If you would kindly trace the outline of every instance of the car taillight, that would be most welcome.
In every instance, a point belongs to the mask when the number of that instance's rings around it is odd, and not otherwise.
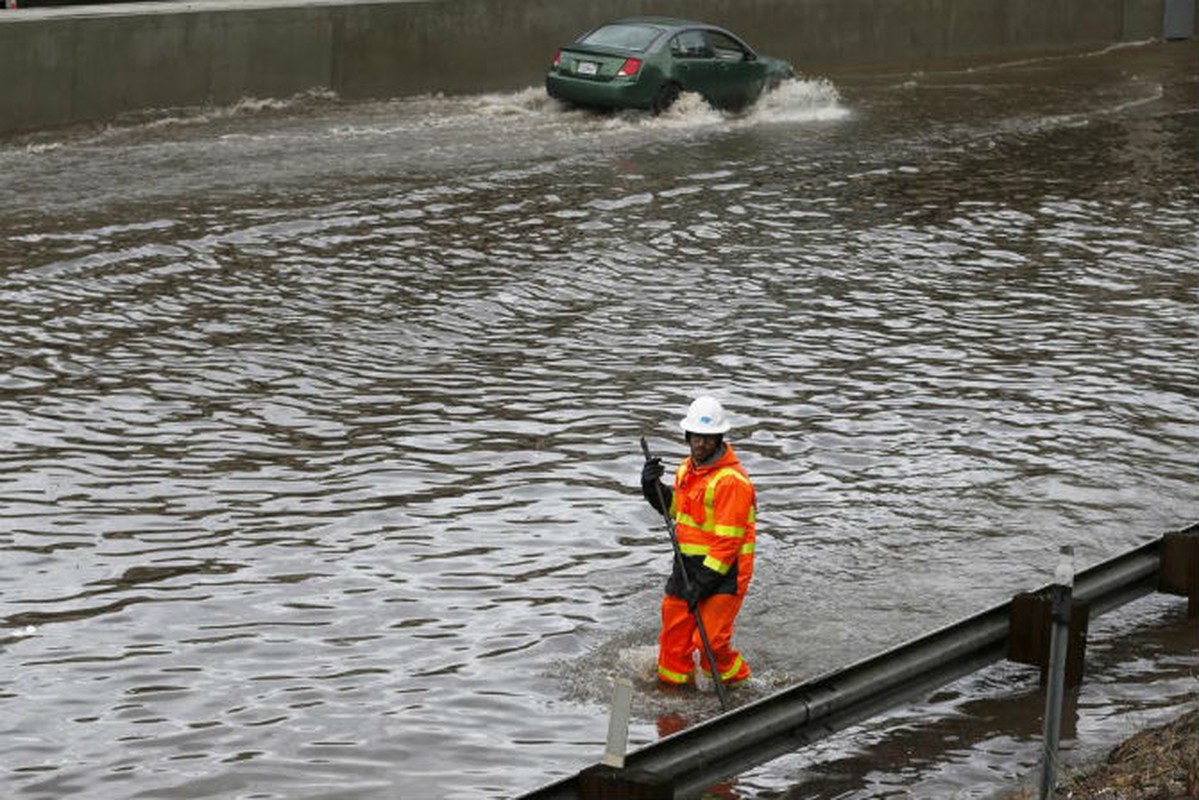
[[[631,77],[637,74],[642,64],[641,60],[634,58],[627,58],[616,74],[619,77]]]
[[[552,67],[555,69],[559,68],[561,57],[561,49],[555,51],[552,61]]]

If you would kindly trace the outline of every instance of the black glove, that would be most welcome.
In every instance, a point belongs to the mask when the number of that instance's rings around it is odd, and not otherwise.
[[[643,487],[648,487],[652,491],[653,485],[659,481],[663,475],[665,470],[660,457],[654,457],[645,461],[641,475],[641,482]]]
[[[700,567],[689,574],[689,585],[684,591],[684,598],[687,602],[690,611],[695,611],[700,601],[713,593],[724,577],[715,571],[704,567]]]
[[[672,488],[664,484],[659,480],[665,472],[660,457],[653,457],[645,462],[641,476],[641,483],[644,499],[656,510],[661,513],[668,513],[672,502],[673,494]]]

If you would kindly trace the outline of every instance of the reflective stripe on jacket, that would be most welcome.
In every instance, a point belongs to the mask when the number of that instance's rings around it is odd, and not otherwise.
[[[689,456],[682,461],[675,475],[674,490],[670,512],[676,523],[676,533],[680,549],[688,562],[698,563],[728,578],[717,588],[717,592],[743,595],[752,575],[755,540],[756,500],[754,487],[731,446],[726,443],[724,452],[715,463],[695,469]]]

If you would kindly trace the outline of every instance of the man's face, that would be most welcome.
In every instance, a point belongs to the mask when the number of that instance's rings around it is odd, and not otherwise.
[[[688,442],[693,463],[701,465],[707,463],[716,453],[720,445],[722,438],[720,434],[702,434],[687,432],[686,437]]]

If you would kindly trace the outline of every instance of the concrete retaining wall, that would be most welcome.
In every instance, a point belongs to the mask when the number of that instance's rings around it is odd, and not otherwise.
[[[517,89],[538,83],[554,47],[590,25],[625,14],[658,13],[715,21],[741,33],[761,51],[790,59],[801,72],[832,73],[844,69],[1073,49],[1160,37],[1166,0],[659,0],[292,0],[201,0],[0,11],[0,134],[108,118],[139,109],[234,103],[243,97],[286,97],[314,88],[330,89],[345,98],[385,97],[438,91],[454,93]]]

